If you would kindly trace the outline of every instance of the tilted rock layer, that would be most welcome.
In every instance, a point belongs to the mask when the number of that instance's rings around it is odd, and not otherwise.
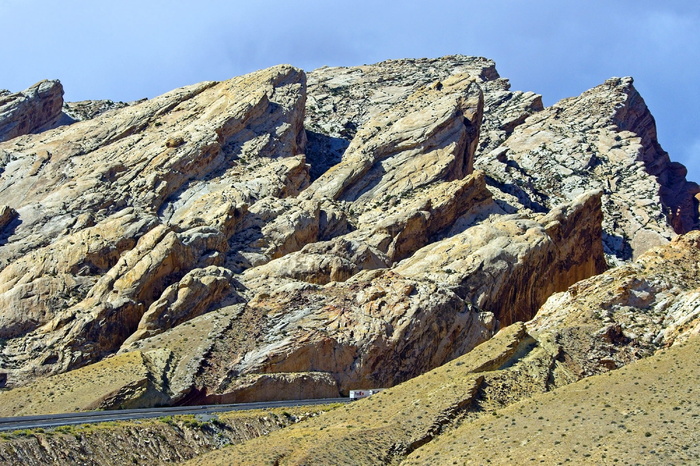
[[[500,327],[534,317],[551,295],[604,272],[609,264],[626,264],[655,246],[661,246],[698,225],[698,185],[686,181],[684,168],[671,162],[656,140],[654,121],[629,78],[616,79],[545,109],[536,93],[512,91],[490,59],[455,56],[438,59],[396,60],[352,68],[324,68],[308,73],[285,64],[222,82],[203,82],[129,105],[95,101],[63,106],[76,122],[35,134],[12,134],[0,147],[0,373],[6,386],[40,390],[70,380],[82,380],[80,408],[230,401],[332,395],[360,387],[395,385],[446,363],[489,339]],[[78,374],[101,373],[125,364],[131,375],[119,386]],[[684,333],[661,326],[655,332]]]

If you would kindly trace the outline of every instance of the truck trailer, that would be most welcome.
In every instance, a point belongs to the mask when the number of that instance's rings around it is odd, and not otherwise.
[[[382,388],[378,389],[366,389],[350,390],[349,395],[350,400],[353,401],[362,398],[364,398],[377,393],[385,389]]]

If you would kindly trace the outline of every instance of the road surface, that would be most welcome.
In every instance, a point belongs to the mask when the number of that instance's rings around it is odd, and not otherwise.
[[[213,405],[151,408],[104,411],[96,411],[73,413],[0,418],[0,431],[57,427],[57,426],[104,422],[189,414],[208,414],[241,410],[266,409],[284,407],[293,407],[350,402],[349,398],[327,398],[323,399],[295,400]]]

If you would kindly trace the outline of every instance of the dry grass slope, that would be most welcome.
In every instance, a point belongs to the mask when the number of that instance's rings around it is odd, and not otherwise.
[[[29,385],[0,393],[0,416],[23,416],[28,415],[62,413],[95,409],[100,408],[103,403],[117,402],[121,396],[130,400],[123,407],[136,407],[140,397],[152,395],[149,389],[148,371],[141,353],[137,351],[109,358],[95,364],[69,372],[37,380]]]
[[[605,374],[591,377],[542,395],[538,395],[461,426],[413,453],[403,464],[475,464],[482,465],[505,464],[664,464],[696,464],[700,454],[700,390],[697,385],[700,375],[700,337],[692,337],[687,343],[661,351],[654,356]]]

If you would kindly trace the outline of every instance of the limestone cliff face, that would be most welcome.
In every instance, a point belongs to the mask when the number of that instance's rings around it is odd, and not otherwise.
[[[463,354],[507,324],[531,319],[550,296],[605,271],[607,262],[623,263],[697,225],[697,185],[685,181],[683,169],[671,162],[656,140],[652,118],[629,79],[617,79],[545,109],[536,93],[512,91],[489,59],[454,56],[440,59],[396,60],[354,68],[323,68],[307,74],[286,64],[219,83],[207,82],[178,89],[154,99],[126,104],[91,102],[73,105],[75,123],[40,133],[14,137],[0,144],[0,369],[9,387],[40,387],[45,377],[77,370],[109,370],[110,364],[133,356],[135,390],[124,388],[118,398],[123,405],[249,400],[279,392],[324,396],[362,386],[388,386],[407,380]],[[111,399],[105,384],[94,384],[85,406]]]

